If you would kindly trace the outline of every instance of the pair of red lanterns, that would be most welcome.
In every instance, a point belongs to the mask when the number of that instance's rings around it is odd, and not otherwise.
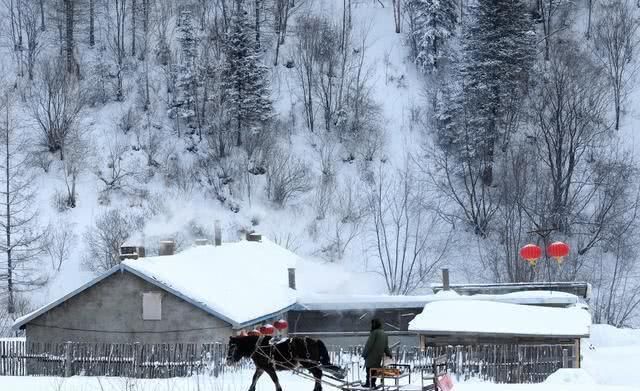
[[[242,336],[254,336],[269,335],[273,335],[277,329],[279,331],[285,330],[288,326],[288,321],[281,319],[277,321],[272,325],[270,324],[266,324],[257,329],[253,329],[247,333],[243,331],[239,334]]]
[[[542,249],[538,245],[532,244],[527,244],[520,249],[520,256],[534,268],[542,255]],[[570,248],[566,243],[559,241],[549,244],[546,250],[547,255],[555,259],[558,264],[562,263],[564,258],[569,254]]]

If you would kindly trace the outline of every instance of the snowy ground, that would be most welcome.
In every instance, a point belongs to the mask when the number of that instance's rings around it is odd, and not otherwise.
[[[183,379],[151,380],[143,380],[116,378],[91,378],[75,377],[67,379],[61,378],[37,377],[6,377],[0,378],[0,390],[11,390],[32,391],[39,390],[66,391],[88,391],[92,390],[117,391],[247,391],[251,380],[251,373],[245,372],[216,378],[203,376]],[[560,381],[550,381],[546,383],[526,385],[499,385],[472,381],[455,385],[455,391],[623,391],[640,390],[639,386],[623,386],[577,383],[564,383]],[[314,386],[310,381],[289,375],[281,375],[281,385],[285,391],[311,390]],[[265,376],[258,381],[257,391],[274,391],[274,386],[270,379]],[[326,391],[331,388],[325,386]]]
[[[583,370],[563,369],[550,376],[545,383],[538,384],[516,385],[495,384],[474,380],[455,384],[455,391],[640,391],[640,373],[638,369],[640,361],[640,330],[620,330],[609,326],[595,325],[592,328],[592,337],[588,340],[583,341]],[[41,391],[90,391],[94,390],[109,391],[246,391],[250,385],[252,372],[248,371],[226,373],[218,378],[207,376],[158,380],[142,380],[118,378],[106,378],[76,377],[70,378],[32,377],[0,377],[0,390]],[[283,372],[280,377],[284,391],[312,390],[313,386],[310,381]],[[273,391],[274,387],[270,379],[265,375],[259,381],[257,391]]]

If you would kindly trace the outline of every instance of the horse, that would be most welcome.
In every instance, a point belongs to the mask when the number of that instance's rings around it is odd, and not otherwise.
[[[322,391],[321,381],[324,370],[330,373],[336,378],[344,378],[344,371],[331,363],[328,351],[323,341],[306,337],[302,338],[298,337],[287,338],[280,341],[272,340],[272,336],[230,336],[227,355],[227,364],[230,365],[238,362],[243,358],[251,359],[254,363],[256,368],[249,391],[255,391],[256,384],[262,373],[267,373],[274,383],[277,391],[283,391],[276,372],[288,370],[297,371],[301,367],[309,371],[315,379],[315,385],[313,391]]]

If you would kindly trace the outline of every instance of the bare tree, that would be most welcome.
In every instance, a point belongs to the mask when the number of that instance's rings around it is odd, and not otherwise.
[[[107,154],[104,161],[100,161],[94,169],[94,173],[105,188],[101,189],[102,196],[107,197],[114,191],[128,191],[130,188],[130,180],[134,179],[136,175],[134,168],[129,166],[125,158],[126,154],[130,149],[127,143],[120,139],[116,139],[109,145]]]
[[[553,36],[568,27],[565,25],[558,25],[557,20],[560,12],[572,4],[569,0],[537,0],[537,4],[538,12],[542,21],[545,47],[544,52],[544,59],[549,60],[551,45],[553,41]]]
[[[23,50],[24,52],[23,35],[22,0],[3,0],[9,22],[10,28],[8,32],[9,38],[13,49],[11,53],[15,58],[17,66],[17,72],[19,76],[23,77]]]
[[[299,195],[310,189],[310,179],[309,168],[302,160],[295,158],[290,151],[283,151],[279,152],[275,151],[270,157],[267,168],[267,194],[270,200],[279,206],[282,207]]]
[[[595,26],[593,45],[595,54],[605,68],[612,89],[615,113],[615,129],[619,130],[621,111],[621,107],[637,69],[633,57],[640,41],[638,31],[640,24],[635,7],[629,0],[612,0],[602,6],[602,10]]]
[[[39,26],[37,5],[33,1],[25,0],[19,0],[23,2],[23,9],[24,27],[27,45],[27,57],[26,61],[27,67],[27,71],[29,80],[33,80],[34,76],[34,69],[37,62],[38,56],[42,48],[41,38],[43,31]]]
[[[324,21],[321,18],[313,16],[304,16],[298,18],[298,40],[296,50],[296,70],[302,93],[306,123],[309,130],[314,133],[315,127],[315,107],[314,102],[315,88],[317,76],[317,65],[319,54],[319,44]]]
[[[287,0],[273,0],[274,31],[276,38],[276,44],[274,60],[274,66],[278,65],[280,49],[281,45],[285,43],[289,21],[290,17],[307,2],[304,0],[299,0],[295,1]]]
[[[548,169],[550,187],[548,198],[549,207],[544,228],[553,228],[565,233],[569,232],[571,224],[570,216],[586,207],[584,199],[576,196],[586,190],[589,174],[581,169],[581,165],[606,130],[604,118],[606,107],[606,93],[602,79],[599,75],[599,69],[589,62],[586,56],[572,45],[556,43],[553,48],[553,54],[544,77],[531,102],[533,121],[536,130],[535,137],[539,159]]]
[[[13,97],[9,94],[8,90],[4,90],[0,100],[2,115],[0,122],[2,141],[2,146],[0,167],[2,171],[0,197],[0,211],[2,238],[0,242],[0,250],[4,253],[5,261],[0,264],[0,288],[8,296],[7,310],[10,315],[14,314],[16,309],[16,294],[35,289],[44,285],[47,279],[39,265],[40,258],[45,250],[45,233],[38,225],[38,211],[34,208],[35,194],[33,188],[34,176],[29,168],[26,141],[19,130],[14,119]]]
[[[63,172],[64,180],[67,192],[65,203],[68,208],[75,208],[77,204],[77,194],[76,187],[78,178],[86,168],[88,162],[89,152],[88,140],[82,132],[75,130],[72,134],[69,141],[65,145],[65,159],[63,162]]]
[[[382,164],[378,170],[375,182],[368,195],[368,201],[371,225],[372,248],[386,282],[388,293],[393,294],[409,294],[422,286],[436,271],[443,258],[452,236],[451,232],[433,209],[423,203],[422,194],[424,189],[420,188],[420,182],[413,177],[412,170],[408,167],[401,172],[391,173],[386,172]]]
[[[59,220],[52,227],[51,232],[47,246],[47,251],[51,261],[52,267],[59,272],[64,262],[65,263],[69,259],[76,244],[77,236],[74,232],[75,226],[73,225],[69,225],[67,221]]]
[[[80,114],[84,104],[80,88],[75,76],[58,71],[63,64],[59,58],[53,60],[45,59],[41,64],[35,87],[31,94],[29,108],[40,132],[40,144],[51,153],[59,152],[61,160],[64,160],[64,148],[69,135],[73,132],[78,123]]]
[[[104,1],[105,9],[105,13],[107,16],[107,40],[109,49],[115,64],[115,73],[116,85],[115,92],[117,101],[122,101],[124,98],[124,92],[123,87],[126,52],[125,42],[126,30],[127,0]]]
[[[123,214],[117,209],[111,209],[106,211],[97,218],[94,225],[87,230],[84,235],[86,246],[86,254],[83,259],[83,265],[89,270],[97,274],[101,274],[120,263],[119,255],[120,247],[133,233],[141,227],[140,221],[134,216]]]

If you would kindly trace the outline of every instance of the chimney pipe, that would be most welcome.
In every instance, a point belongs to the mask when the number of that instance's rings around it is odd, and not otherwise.
[[[289,288],[296,290],[296,269],[294,268],[288,268],[288,278]]]
[[[446,291],[450,290],[449,275],[449,269],[447,268],[443,268],[442,270],[442,274],[443,290]]]
[[[174,240],[162,240],[160,241],[159,254],[161,256],[174,255],[175,249],[175,244]]]
[[[221,246],[221,231],[220,222],[219,220],[215,220],[214,225],[214,245],[217,246]]]

